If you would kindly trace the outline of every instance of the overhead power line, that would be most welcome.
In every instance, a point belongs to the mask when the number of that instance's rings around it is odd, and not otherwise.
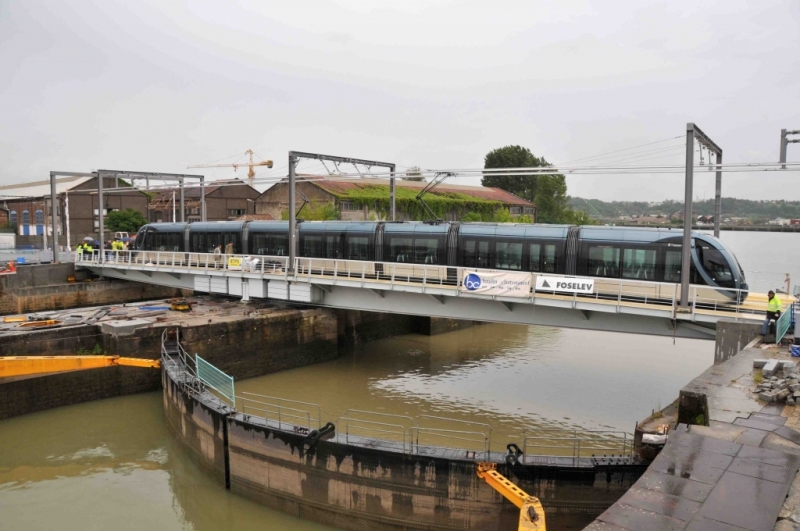
[[[668,138],[647,143],[618,150],[587,157],[572,160],[560,163],[560,165],[571,164],[577,162],[589,160],[597,158],[602,158],[609,155],[622,152],[640,148],[677,139],[681,139],[685,137],[683,135],[679,135],[679,136]]]

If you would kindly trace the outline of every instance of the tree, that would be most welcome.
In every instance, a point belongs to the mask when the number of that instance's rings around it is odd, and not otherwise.
[[[410,181],[417,181],[424,182],[427,180],[421,175],[420,166],[412,166],[406,171],[405,176],[400,179]]]
[[[545,159],[534,156],[529,149],[518,145],[513,145],[492,150],[485,156],[484,169],[498,168],[540,167],[549,165]],[[539,176],[494,176],[490,174],[485,174],[481,182],[483,186],[500,188],[529,201],[534,202]]]
[[[564,175],[495,176],[486,173],[481,182],[483,186],[500,188],[537,205],[537,223],[566,223],[591,224],[592,222],[585,212],[572,210],[567,204],[568,198],[566,181]],[[542,157],[537,157],[527,148],[517,145],[510,145],[490,151],[485,157],[484,169],[494,168],[547,167],[552,165]]]
[[[141,226],[145,225],[147,221],[143,215],[137,210],[132,208],[128,208],[124,210],[114,210],[107,213],[106,225],[109,230],[115,232],[127,232],[132,234],[137,232]]]

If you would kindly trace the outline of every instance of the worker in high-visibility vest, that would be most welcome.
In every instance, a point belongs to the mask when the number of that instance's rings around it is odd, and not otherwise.
[[[761,335],[766,335],[769,329],[770,321],[774,319],[777,320],[780,315],[782,306],[781,301],[776,295],[774,291],[770,290],[768,293],[768,306],[764,323],[762,327]]]

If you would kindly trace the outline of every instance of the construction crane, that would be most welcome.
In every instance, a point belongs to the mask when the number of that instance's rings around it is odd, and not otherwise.
[[[520,509],[518,531],[546,531],[545,513],[539,499],[526,493],[501,474],[497,472],[495,463],[479,463],[477,467],[477,474],[489,485]]]
[[[239,167],[248,166],[248,183],[252,188],[255,184],[254,180],[255,174],[254,167],[263,166],[269,168],[273,167],[273,160],[266,160],[259,162],[255,162],[253,159],[254,152],[249,148],[244,154],[249,156],[249,161],[244,163],[222,164],[205,164],[188,166],[187,169],[198,168],[229,167],[233,167],[235,172]]]

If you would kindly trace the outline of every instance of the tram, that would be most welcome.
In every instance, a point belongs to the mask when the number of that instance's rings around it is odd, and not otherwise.
[[[598,278],[594,286],[598,293],[618,289],[618,279],[648,281],[656,283],[680,284],[681,271],[682,229],[499,223],[298,221],[297,227],[298,239],[297,256],[326,259],[493,269]],[[232,244],[233,253],[266,256],[288,256],[288,221],[157,223],[142,226],[136,238],[136,250],[196,253],[211,253]],[[743,302],[748,290],[744,273],[732,252],[719,240],[710,235],[692,231],[690,283],[706,287],[698,296],[705,302]],[[642,292],[643,297],[672,299],[675,291],[667,286],[655,292]],[[603,284],[604,279],[616,281]]]

